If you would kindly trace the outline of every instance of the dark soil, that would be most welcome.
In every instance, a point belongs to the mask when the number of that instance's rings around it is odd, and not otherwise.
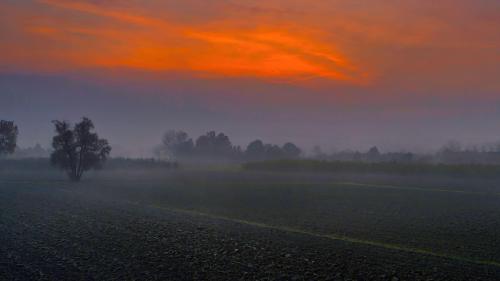
[[[500,268],[461,261],[327,239],[253,226],[220,219],[194,215],[87,195],[76,187],[56,188],[39,187],[31,185],[10,183],[0,183],[0,280],[394,280],[500,280]]]

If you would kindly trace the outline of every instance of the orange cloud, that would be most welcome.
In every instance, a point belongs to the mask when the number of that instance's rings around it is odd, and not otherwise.
[[[128,11],[114,9],[85,2],[50,0],[39,0],[42,4],[56,10],[63,10],[99,18],[90,24],[67,18],[61,18],[42,21],[32,20],[25,30],[40,40],[46,39],[45,57],[40,60],[52,60],[59,61],[58,67],[125,67],[166,71],[188,71],[205,75],[236,76],[250,76],[273,79],[300,80],[310,78],[319,78],[359,83],[366,81],[368,75],[360,70],[330,44],[324,43],[319,39],[310,37],[307,28],[293,25],[286,28],[270,25],[266,25],[250,28],[234,28],[231,22],[222,22],[200,26],[192,24],[170,22],[163,19],[135,14]],[[54,52],[51,44],[59,45]]]
[[[445,0],[430,4],[418,0],[398,1],[373,0],[359,5],[358,1],[258,0],[165,0],[159,1],[33,0],[0,2],[0,68],[16,68],[37,71],[64,71],[85,68],[129,68],[159,72],[184,72],[205,77],[254,77],[274,81],[300,83],[321,81],[320,87],[337,84],[338,80],[346,84],[403,89],[411,93],[417,86],[426,90],[432,88],[483,88],[491,92],[498,90],[498,50],[500,43],[497,27],[500,22],[495,10],[495,3],[488,1]]]

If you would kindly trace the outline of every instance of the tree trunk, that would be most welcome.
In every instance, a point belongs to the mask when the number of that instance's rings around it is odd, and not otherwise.
[[[75,172],[77,171],[72,171],[69,173],[69,177],[71,181],[75,182],[79,182],[81,178],[81,175],[77,175],[79,174]]]

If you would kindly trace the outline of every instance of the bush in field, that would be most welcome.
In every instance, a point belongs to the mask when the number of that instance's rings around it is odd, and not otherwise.
[[[16,146],[17,141],[18,129],[14,122],[10,121],[0,120],[0,156],[4,154],[11,154],[15,152]]]
[[[78,123],[72,128],[68,122],[64,121],[53,121],[57,135],[53,137],[52,146],[54,150],[51,156],[51,164],[66,171],[70,179],[74,181],[79,181],[86,170],[101,168],[108,156],[111,150],[107,140],[99,138],[97,134],[93,132],[94,126],[91,120],[84,117],[80,123]]]

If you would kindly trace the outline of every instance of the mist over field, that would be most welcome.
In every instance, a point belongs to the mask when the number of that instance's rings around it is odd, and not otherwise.
[[[92,0],[9,0],[0,2],[0,280],[391,280],[500,280],[500,1],[482,0],[403,1],[205,0],[96,1]]]
[[[171,129],[182,129],[193,135],[199,135],[211,130],[221,131],[229,135],[235,144],[245,146],[256,138],[275,143],[295,142],[309,152],[317,144],[329,152],[344,150],[366,150],[375,145],[385,151],[435,152],[449,140],[457,140],[466,145],[478,145],[499,141],[498,128],[499,113],[497,109],[500,101],[461,97],[455,99],[432,97],[417,101],[411,98],[399,102],[397,95],[391,101],[373,101],[373,90],[344,88],[325,90],[241,79],[237,82],[226,81],[194,80],[188,78],[153,81],[137,78],[108,78],[112,81],[95,81],[91,78],[67,77],[59,75],[17,74],[2,74],[0,78],[0,94],[3,101],[0,108],[4,116],[17,121],[23,132],[19,137],[19,147],[30,147],[39,143],[46,148],[50,146],[51,121],[55,119],[77,120],[82,116],[90,116],[115,147],[112,155],[126,157],[153,157],[152,148],[157,145],[164,131]],[[295,100],[308,96],[308,101]],[[343,102],[347,97],[356,101]]]

